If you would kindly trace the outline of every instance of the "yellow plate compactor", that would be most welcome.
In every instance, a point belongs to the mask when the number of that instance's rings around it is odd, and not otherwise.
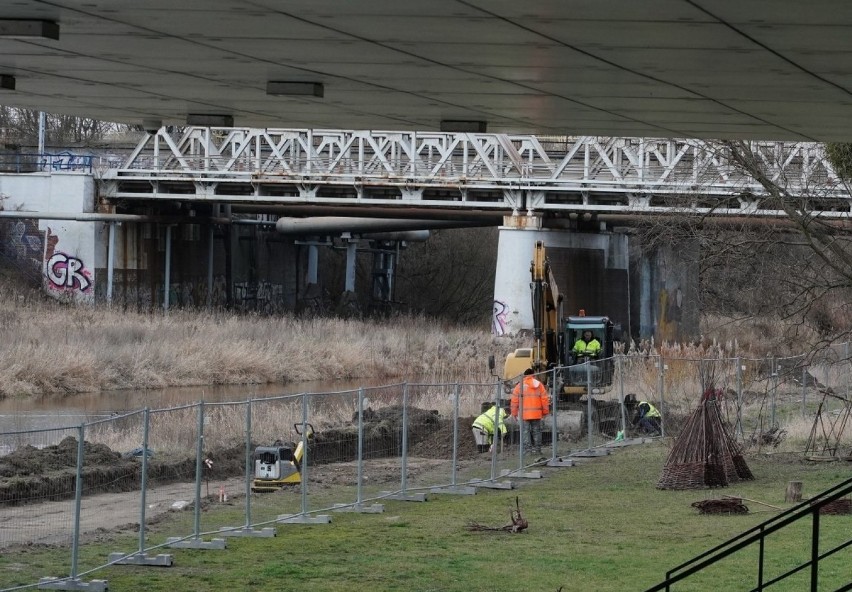
[[[297,484],[301,482],[301,463],[304,453],[304,442],[313,435],[313,427],[307,423],[307,437],[299,441],[298,445],[284,443],[277,441],[271,446],[258,446],[254,452],[254,478],[251,489],[254,492],[270,492],[275,491],[288,484]],[[301,424],[295,424],[296,432],[301,435]]]

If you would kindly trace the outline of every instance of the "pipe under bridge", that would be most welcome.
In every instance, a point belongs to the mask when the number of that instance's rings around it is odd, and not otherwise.
[[[656,214],[689,213],[717,216],[787,216],[782,210],[766,209],[764,187],[730,163],[727,148],[720,143],[687,139],[565,137],[501,134],[190,127],[176,134],[164,127],[142,139],[121,167],[98,170],[102,198],[126,200],[169,200],[263,206],[321,206],[329,211],[348,207],[405,212],[405,217],[435,216],[438,211],[464,218],[478,213],[498,216],[533,212],[547,217],[567,212],[590,214]],[[850,197],[825,157],[823,144],[800,142],[750,142],[751,146],[771,180],[783,185],[790,194],[807,198],[806,208],[831,219],[850,216]]]

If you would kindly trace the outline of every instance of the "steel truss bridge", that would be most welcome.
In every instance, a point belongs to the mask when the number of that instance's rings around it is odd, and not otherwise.
[[[677,212],[729,216],[786,216],[782,210],[764,209],[764,187],[732,166],[724,146],[703,140],[578,137],[561,138],[500,134],[190,127],[176,135],[163,128],[145,137],[120,168],[99,168],[102,198],[126,200],[175,200],[232,204],[345,206],[399,208],[413,214],[420,209],[441,209],[499,214],[532,212],[546,214],[556,212],[658,214]],[[822,143],[751,142],[769,178],[806,200],[805,208],[828,218],[850,217],[849,193],[826,160]]]

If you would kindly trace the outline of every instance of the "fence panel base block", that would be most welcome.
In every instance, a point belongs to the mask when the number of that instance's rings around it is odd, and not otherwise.
[[[510,481],[483,480],[484,481],[473,482],[472,485],[477,488],[498,489],[503,489],[510,490],[514,488],[514,484]]]
[[[506,469],[506,470],[501,471],[501,476],[510,476],[519,478],[530,479],[539,479],[543,478],[541,471],[537,470],[525,472],[516,470],[515,471]]]
[[[249,527],[240,527],[236,528],[230,527],[221,527],[219,533],[221,536],[232,537],[246,537],[269,538],[275,537],[277,535],[275,528],[267,527],[261,529],[257,529]]]
[[[130,555],[118,552],[113,552],[108,556],[108,560],[111,564],[120,565],[152,566],[157,567],[171,567],[173,564],[173,556],[170,554],[159,554],[155,556],[151,556],[139,553]]]
[[[48,590],[88,590],[100,592],[106,592],[108,589],[108,580],[93,580],[86,582],[76,579],[66,579],[51,577],[45,577],[40,580],[37,588]]]
[[[386,492],[381,493],[383,499],[402,501],[425,502],[427,501],[427,497],[425,493],[406,493],[398,492],[396,493]]]
[[[446,487],[437,487],[430,489],[430,493],[441,494],[476,495],[476,488],[469,486],[448,486]]]
[[[571,467],[576,465],[575,461],[568,458],[558,457],[547,460],[546,467]]]
[[[226,549],[227,545],[225,539],[214,539],[207,541],[200,539],[184,539],[177,537],[171,537],[167,539],[167,544],[170,548],[187,549],[218,550]]]
[[[384,513],[384,504],[374,504],[366,505],[358,503],[354,504],[335,504],[333,510],[333,511],[338,512],[369,513]]]
[[[279,515],[275,522],[286,524],[326,524],[331,523],[331,516],[327,515],[319,515],[315,516],[296,514],[298,515]]]

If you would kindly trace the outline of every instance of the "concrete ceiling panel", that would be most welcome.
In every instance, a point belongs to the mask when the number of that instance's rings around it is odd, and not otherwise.
[[[743,0],[608,0],[542,0],[531,3],[503,0],[431,0],[427,2],[310,0],[86,0],[16,0],[0,5],[0,18],[37,18],[54,20],[60,25],[60,39],[0,38],[0,73],[16,78],[16,91],[0,90],[1,104],[138,123],[140,116],[181,124],[192,111],[229,113],[238,125],[283,126],[290,122],[327,127],[438,129],[442,117],[485,119],[489,131],[642,135],[669,135],[846,140],[852,135],[852,6],[848,1]],[[324,83],[324,98],[310,100],[265,95],[268,80],[293,80]]]

